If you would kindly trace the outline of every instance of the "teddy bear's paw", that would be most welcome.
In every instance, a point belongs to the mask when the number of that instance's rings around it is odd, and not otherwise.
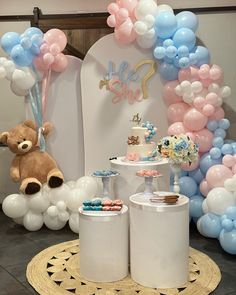
[[[26,178],[28,179],[24,179],[21,185],[20,190],[23,193],[27,195],[31,195],[36,193],[40,191],[42,185],[41,184],[36,178]]]
[[[59,187],[63,184],[64,180],[64,179],[63,175],[61,171],[57,169],[53,169],[48,175],[48,186],[51,188],[55,188]]]

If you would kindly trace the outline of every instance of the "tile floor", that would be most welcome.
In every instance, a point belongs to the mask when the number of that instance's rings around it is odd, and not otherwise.
[[[76,239],[77,235],[71,232],[69,228],[67,227],[59,231],[51,231],[44,227],[38,232],[29,232],[22,227],[17,225],[0,211],[0,295],[21,295],[38,294],[28,283],[25,275],[27,264],[31,259],[35,255],[42,250],[52,245],[69,240]],[[207,239],[201,236],[197,231],[194,225],[191,225],[190,242],[191,246],[209,255],[219,266],[222,272],[222,280],[219,286],[212,294],[217,295],[236,295],[236,256],[229,255],[222,250],[217,240],[213,239]]]

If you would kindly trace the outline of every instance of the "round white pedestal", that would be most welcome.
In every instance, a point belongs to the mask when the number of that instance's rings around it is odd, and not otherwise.
[[[140,177],[136,176],[136,171],[143,169],[155,169],[159,171],[163,176],[158,178],[158,179],[153,181],[154,186],[154,190],[158,190],[169,191],[170,187],[170,166],[166,158],[160,161],[134,162],[127,162],[123,161],[124,157],[118,157],[118,158],[110,161],[111,165],[111,169],[112,169],[120,173],[115,180],[113,189],[115,198],[123,200],[126,205],[130,204],[129,203],[129,196],[139,192],[144,192],[144,180]],[[156,186],[158,182],[158,187]]]
[[[188,279],[189,236],[189,199],[181,194],[178,201],[175,205],[151,203],[148,198],[141,194],[137,194],[130,197],[130,248],[131,276],[133,280],[142,285],[153,288],[176,288],[184,285]],[[166,194],[163,192],[157,192],[160,194]]]
[[[87,280],[97,282],[113,282],[122,279],[128,275],[128,231],[129,227],[128,222],[128,210],[127,206],[124,206],[120,212],[90,211],[83,211],[81,207],[79,210],[80,218],[79,228],[80,246],[80,270],[81,276]]]

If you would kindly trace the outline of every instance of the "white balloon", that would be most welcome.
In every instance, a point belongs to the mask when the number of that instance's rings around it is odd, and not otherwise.
[[[10,60],[6,60],[3,64],[4,67],[6,71],[6,77],[10,82],[12,79],[12,75],[13,73],[16,68],[14,62]]]
[[[56,205],[58,201],[66,201],[68,195],[70,191],[70,188],[65,184],[63,184],[63,185],[57,188],[50,189],[49,194],[48,194],[50,202],[55,205]]]
[[[75,233],[79,233],[79,213],[72,213],[69,219],[69,225],[71,230]]]
[[[160,14],[162,12],[170,12],[174,14],[172,7],[168,5],[164,4],[160,5],[158,5],[157,8],[156,15]]]
[[[66,185],[70,188],[72,189],[76,187],[76,181],[69,181],[65,183],[67,184]]]
[[[226,209],[230,206],[234,206],[235,204],[235,199],[233,193],[230,192],[225,189],[226,188],[220,187],[215,187],[217,188],[213,188],[208,194],[206,199],[207,201],[207,205],[209,209],[210,212],[221,215],[225,213]]]
[[[0,57],[0,64],[1,66],[5,64],[4,63],[8,60],[7,59],[6,57]]]
[[[68,221],[70,216],[68,212],[66,211],[62,212],[59,212],[58,217],[61,221],[67,222]]]
[[[145,35],[141,36],[137,36],[136,40],[138,44],[141,48],[146,49],[152,48],[156,41],[156,37],[150,38],[149,38]]]
[[[13,72],[12,77],[12,81],[14,81],[14,82],[19,89],[27,90],[33,87],[36,82],[35,76],[32,71],[28,68],[23,68],[20,70],[21,69],[17,69]]]
[[[134,25],[134,29],[137,34],[140,35],[145,35],[143,34],[147,33],[148,29],[147,25],[142,21],[136,21]]]
[[[13,194],[8,196],[3,200],[2,207],[3,211],[8,217],[15,218],[23,217],[28,210],[28,200],[23,195],[17,194]]]
[[[208,91],[210,92],[214,92],[214,93],[218,94],[220,89],[219,85],[215,83],[211,83],[208,87]]]
[[[217,101],[216,107],[217,105],[218,107],[222,105],[223,103],[223,99],[222,98],[218,96]]]
[[[223,98],[229,97],[231,94],[231,88],[229,86],[225,86],[221,88],[219,92],[219,95]]]
[[[209,209],[205,198],[202,204],[202,209],[204,213],[205,214],[209,212]]]
[[[150,30],[154,25],[155,23],[155,17],[153,15],[149,14],[145,16],[144,21]]]
[[[89,199],[94,197],[97,194],[98,188],[96,180],[95,181],[94,177],[89,176],[86,176],[79,178],[76,183],[76,188],[82,189],[82,190],[86,191],[87,195]]]
[[[175,87],[175,92],[178,96],[182,96],[183,94],[182,88],[180,84]]]
[[[52,230],[59,230],[61,229],[65,226],[66,222],[67,221],[63,221],[58,218],[58,216],[54,217],[50,217],[47,213],[46,211],[43,216],[44,222],[47,227]]]
[[[37,193],[30,196],[29,201],[29,208],[33,211],[37,213],[41,213],[47,210],[50,204],[49,200],[46,194],[41,191]]]
[[[10,83],[10,87],[13,93],[18,96],[26,96],[28,94],[28,90],[24,90],[19,88],[18,87],[13,81]]]
[[[182,81],[180,85],[181,85],[182,90],[184,93],[188,92],[192,92],[192,87],[190,82],[186,80],[184,81]]]
[[[36,231],[40,229],[43,225],[43,215],[39,213],[35,213],[31,211],[28,211],[24,217],[23,220],[23,224],[26,229],[30,231]]]
[[[67,207],[65,202],[64,201],[61,201],[57,202],[56,206],[59,211],[65,211]]]
[[[53,217],[54,217],[58,216],[58,212],[59,214],[57,207],[55,206],[51,206],[47,209],[46,213],[47,211],[48,216]]]
[[[0,69],[0,79],[2,79],[6,77],[6,72],[5,68],[1,66]]]
[[[191,85],[192,90],[194,93],[198,93],[202,91],[203,90],[203,86],[201,82],[199,81],[194,81]]]
[[[156,32],[154,28],[152,28],[148,30],[147,33],[143,36],[147,39],[149,39],[153,40],[153,38],[156,38]]]
[[[144,19],[146,15],[150,15],[150,14],[154,16],[157,12],[157,4],[152,0],[144,0],[139,2],[135,9],[135,15],[138,20],[140,20]]]
[[[73,212],[78,212],[78,208],[82,205],[83,201],[91,198],[89,194],[88,194],[86,190],[77,188],[78,189],[75,189],[71,190],[69,196],[68,194],[67,203],[67,207]]]

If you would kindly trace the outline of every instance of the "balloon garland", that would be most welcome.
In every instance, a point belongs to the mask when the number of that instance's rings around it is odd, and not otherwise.
[[[190,198],[190,215],[197,224],[199,232],[206,237],[218,238],[223,249],[229,253],[236,254],[236,143],[230,140],[226,140],[226,132],[230,125],[229,120],[225,118],[225,113],[222,107],[224,99],[230,96],[231,92],[230,87],[223,85],[223,71],[218,65],[210,64],[210,54],[207,48],[197,44],[196,31],[198,27],[198,18],[193,12],[184,11],[174,15],[173,9],[167,5],[157,5],[155,0],[118,0],[108,5],[108,11],[110,15],[107,20],[108,25],[114,28],[114,37],[117,42],[128,45],[136,41],[140,48],[152,50],[153,58],[158,64],[158,70],[161,77],[165,80],[163,92],[163,98],[167,108],[167,117],[169,121],[168,135],[186,134],[199,146],[199,159],[190,165],[182,164],[182,172],[179,180],[181,192]]]

